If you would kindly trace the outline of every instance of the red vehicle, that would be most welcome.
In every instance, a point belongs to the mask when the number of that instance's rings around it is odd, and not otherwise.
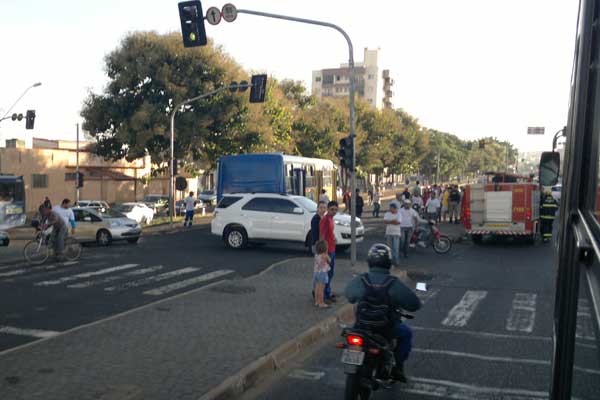
[[[532,182],[532,177],[501,173],[487,173],[484,178],[483,183],[465,185],[465,191],[463,196],[461,213],[466,232],[475,242],[479,242],[484,235],[513,236],[528,238],[531,242],[535,241],[538,228],[540,194],[538,184]]]
[[[432,246],[435,252],[439,254],[444,254],[450,251],[452,247],[452,242],[450,238],[446,235],[442,234],[436,225],[435,221],[428,221],[428,224],[422,224],[419,229],[415,229],[411,238],[410,244],[416,244],[419,240],[420,233],[421,229],[429,229],[429,235],[424,247]]]

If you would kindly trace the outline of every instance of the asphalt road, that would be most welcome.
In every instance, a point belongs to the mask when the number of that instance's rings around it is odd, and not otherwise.
[[[550,383],[552,347],[552,318],[554,298],[554,276],[551,247],[547,245],[528,246],[511,242],[488,243],[479,247],[468,242],[456,246],[450,255],[436,258],[431,254],[414,257],[408,268],[408,274],[415,281],[428,282],[428,291],[421,295],[425,304],[410,324],[414,331],[413,353],[405,368],[411,378],[408,385],[394,385],[390,390],[376,392],[374,399],[425,399],[432,398],[515,400],[547,398]],[[345,377],[340,360],[341,352],[333,346],[340,338],[332,337],[305,359],[296,362],[258,390],[248,394],[245,399],[343,399]],[[594,400],[600,397],[600,367],[594,332],[585,293],[579,305],[573,394],[576,398]]]
[[[91,245],[84,247],[82,259],[77,262],[57,263],[34,267],[22,263],[3,265],[0,261],[0,351],[14,347],[101,319],[168,297],[180,294],[225,279],[243,278],[257,274],[275,263],[286,259],[307,255],[303,245],[294,243],[270,243],[253,245],[242,251],[227,249],[219,238],[210,234],[210,225],[198,225],[189,230],[143,236],[136,246],[123,242],[118,242],[106,248]],[[364,258],[367,246],[374,241],[381,232],[371,226],[366,241],[359,246],[359,257]],[[339,257],[349,257],[349,251]]]

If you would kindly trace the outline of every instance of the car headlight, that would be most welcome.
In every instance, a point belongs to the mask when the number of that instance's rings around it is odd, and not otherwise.
[[[349,221],[347,222],[338,220],[334,220],[334,222],[336,225],[340,225],[343,226],[348,227],[350,226],[350,222]]]

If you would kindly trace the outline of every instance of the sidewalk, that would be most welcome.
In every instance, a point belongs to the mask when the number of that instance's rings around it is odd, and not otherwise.
[[[225,281],[70,331],[58,336],[23,347],[0,353],[0,398],[5,400],[22,399],[32,400],[97,399],[125,400],[138,399],[195,400],[227,378],[282,344],[327,318],[344,305],[343,296],[335,307],[325,310],[315,309],[310,298],[312,258],[295,258],[276,264],[261,274],[243,280]],[[340,294],[354,273],[347,260],[339,260],[333,285],[336,292]]]

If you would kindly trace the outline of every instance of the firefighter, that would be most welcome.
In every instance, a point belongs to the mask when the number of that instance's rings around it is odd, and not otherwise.
[[[552,238],[553,224],[558,207],[557,203],[550,191],[546,191],[542,197],[541,201],[540,210],[540,214],[541,224],[540,228],[543,242],[548,242]]]

